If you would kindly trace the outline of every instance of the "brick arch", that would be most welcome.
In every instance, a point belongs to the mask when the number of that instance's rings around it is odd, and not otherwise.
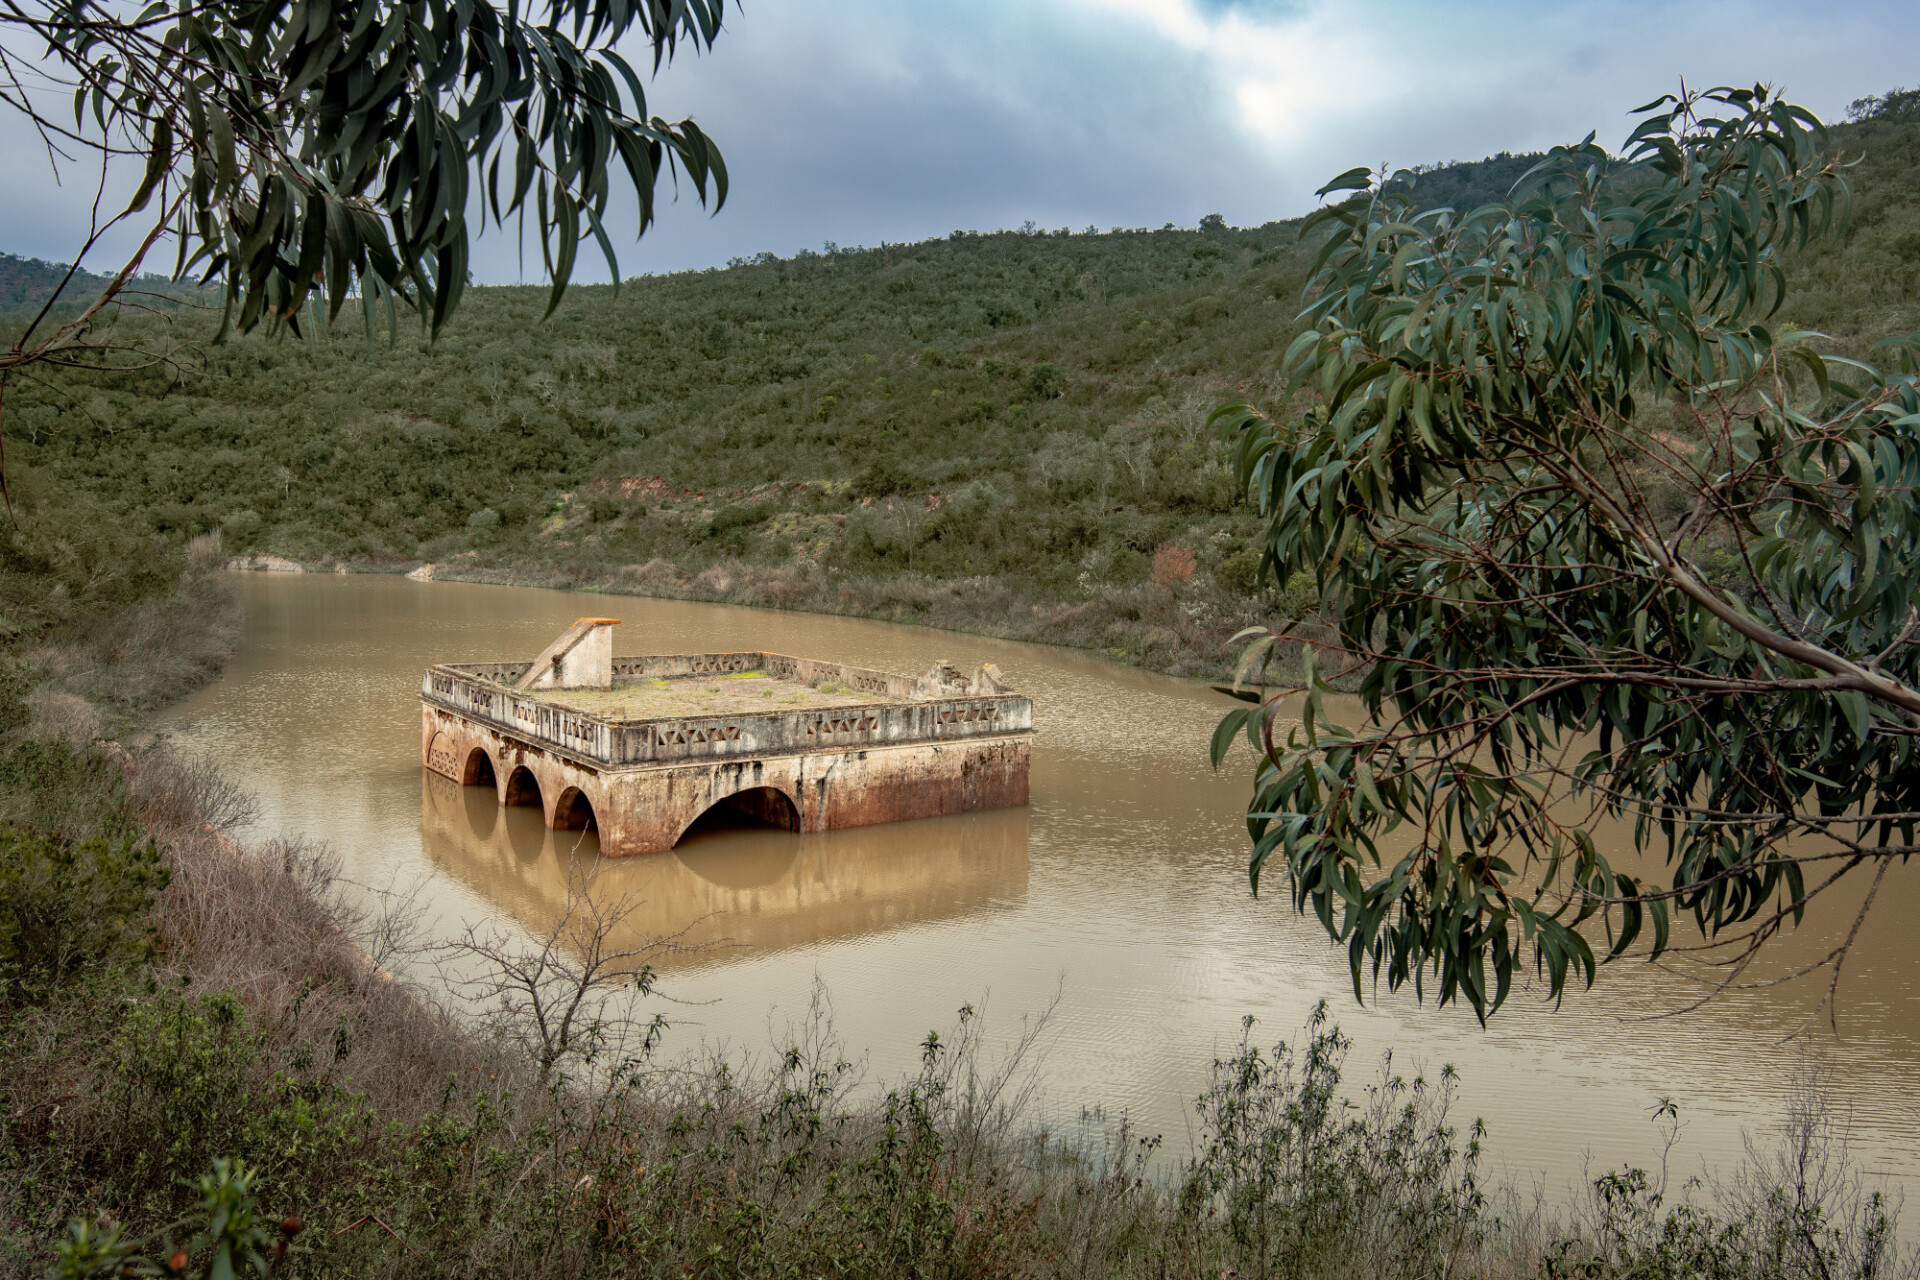
[[[469,751],[461,769],[459,780],[464,786],[485,786],[497,789],[499,785],[496,768],[490,755],[484,748],[476,746]]]
[[[502,803],[511,806],[544,807],[544,793],[537,777],[527,765],[521,764],[513,768],[506,779],[502,795]]]
[[[673,841],[676,846],[699,819],[724,808],[767,826],[797,833],[802,829],[800,808],[795,798],[780,786],[758,785],[739,789],[714,800],[682,824]]]
[[[598,830],[598,817],[590,798],[578,787],[568,787],[556,797],[551,824],[554,830]]]

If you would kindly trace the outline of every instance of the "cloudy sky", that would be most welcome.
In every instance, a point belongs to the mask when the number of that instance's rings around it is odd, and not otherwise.
[[[1821,114],[1837,119],[1857,96],[1920,82],[1920,5],[1882,0],[1581,0],[1426,0],[745,0],[711,53],[665,70],[651,90],[655,112],[696,117],[721,143],[735,184],[727,208],[710,219],[686,191],[643,241],[618,240],[623,274],[716,265],[735,255],[918,239],[960,228],[1192,225],[1208,211],[1246,225],[1304,212],[1324,179],[1355,164],[1413,164],[1540,148],[1594,131],[1611,144],[1628,132],[1627,111],[1680,83],[1772,81]],[[70,258],[83,184],[57,187],[16,124],[1,125],[0,249],[55,259]],[[512,239],[491,233],[476,247],[475,272],[485,282],[513,281],[520,274]],[[579,278],[605,277],[605,264],[583,252]]]

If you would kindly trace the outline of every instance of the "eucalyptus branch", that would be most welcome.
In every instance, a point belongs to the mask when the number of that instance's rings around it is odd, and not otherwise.
[[[108,221],[96,216],[66,278],[10,352],[0,354],[0,373],[98,348],[89,331],[162,237],[176,242],[172,281],[219,289],[224,303],[221,331],[300,330],[309,302],[323,299],[330,322],[350,297],[403,298],[434,337],[455,312],[468,281],[470,191],[484,182],[482,207],[498,226],[531,212],[551,282],[548,315],[565,295],[583,241],[598,247],[615,282],[621,273],[604,220],[622,185],[638,199],[640,233],[653,224],[660,176],[688,177],[702,203],[723,206],[729,182],[719,150],[691,119],[672,124],[648,109],[644,86],[616,46],[635,35],[652,47],[654,72],[687,46],[706,51],[719,33],[727,0],[546,0],[530,9],[493,0],[426,0],[425,8],[383,0],[211,0],[118,13],[89,0],[3,0],[0,27],[45,43],[43,62],[29,73],[0,46],[0,107],[39,131],[55,169],[66,154],[94,156],[104,167],[118,158],[142,158],[146,168],[129,207]],[[137,250],[80,315],[35,341],[86,255],[108,229],[147,208],[158,192],[158,216]],[[76,104],[71,128],[42,105],[43,81]]]
[[[1286,419],[1231,405],[1214,415],[1266,524],[1263,552],[1282,580],[1313,573],[1335,644],[1304,648],[1303,732],[1278,733],[1277,704],[1229,713],[1213,740],[1216,763],[1242,728],[1261,754],[1248,816],[1253,882],[1277,863],[1300,911],[1312,911],[1348,952],[1358,995],[1364,970],[1490,1014],[1529,955],[1557,997],[1601,962],[1581,929],[1603,927],[1614,959],[1651,930],[1651,955],[1690,950],[1669,928],[1684,910],[1718,955],[1735,951],[1731,981],[1834,882],[1917,851],[1910,802],[1920,785],[1920,509],[1906,479],[1920,463],[1920,381],[1870,370],[1854,402],[1817,421],[1834,388],[1809,334],[1771,332],[1759,320],[1784,300],[1779,254],[1842,224],[1851,188],[1818,120],[1760,87],[1674,94],[1648,106],[1619,160],[1589,141],[1552,151],[1501,203],[1466,215],[1420,207],[1406,180],[1352,170],[1321,192],[1354,194],[1311,218],[1302,235],[1325,237],[1301,317],[1310,325],[1281,357]],[[1585,827],[1602,816],[1630,822],[1635,851],[1665,865],[1665,884],[1614,868]],[[1327,667],[1338,663],[1360,699],[1362,726],[1329,728]],[[1684,441],[1647,424],[1647,404],[1683,405],[1699,436]],[[1680,487],[1685,514],[1669,528],[1651,494],[1654,482]],[[1389,860],[1380,841],[1405,824],[1412,848]],[[1254,633],[1264,661],[1292,632]],[[1621,161],[1639,166],[1631,184],[1613,181]]]

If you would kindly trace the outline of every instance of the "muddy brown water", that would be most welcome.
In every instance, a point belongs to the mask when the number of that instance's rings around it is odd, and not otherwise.
[[[563,901],[567,865],[596,855],[590,834],[545,831],[536,809],[498,809],[490,791],[455,787],[419,767],[420,670],[430,663],[527,657],[582,614],[622,617],[616,653],[769,650],[912,674],[945,657],[964,668],[992,660],[1036,706],[1031,808],[809,836],[725,826],[698,830],[673,853],[604,862],[601,884],[645,897],[634,927],[700,944],[664,964],[672,1051],[719,1042],[756,1051],[825,984],[845,1043],[881,1077],[911,1070],[923,1035],[974,1003],[1005,1033],[1061,995],[1045,1039],[1041,1117],[1061,1125],[1096,1106],[1185,1151],[1211,1060],[1235,1044],[1243,1016],[1255,1016],[1261,1040],[1291,1039],[1323,996],[1355,1043],[1348,1079],[1362,1084],[1388,1048],[1402,1073],[1454,1064],[1463,1081],[1455,1118],[1487,1120],[1491,1169],[1557,1194],[1588,1172],[1658,1158],[1652,1108],[1671,1097],[1687,1123],[1674,1157],[1683,1172],[1730,1166],[1746,1133],[1765,1140],[1805,1071],[1820,1071],[1858,1163],[1899,1190],[1920,1189],[1920,937],[1913,928],[1920,878],[1896,872],[1883,887],[1842,985],[1838,1026],[1787,1040],[1821,992],[1807,983],[1722,998],[1691,1014],[1659,1018],[1694,999],[1686,981],[1643,963],[1617,963],[1556,1011],[1525,989],[1482,1031],[1467,1010],[1418,1005],[1408,992],[1355,1004],[1342,953],[1280,893],[1251,898],[1245,876],[1246,762],[1215,775],[1206,762],[1208,736],[1230,702],[1207,689],[1066,651],[858,620],[688,603],[363,576],[236,575],[247,618],[241,649],[226,675],[170,711],[164,726],[185,748],[210,754],[260,797],[256,835],[296,834],[330,843],[354,883],[380,889],[417,887],[421,923],[436,937],[488,918],[538,927]],[[1819,913],[1783,948],[1782,961],[1824,952],[1848,922],[1838,910]]]

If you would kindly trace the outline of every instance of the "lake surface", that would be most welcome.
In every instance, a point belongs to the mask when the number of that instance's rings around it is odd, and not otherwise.
[[[973,1003],[1005,1034],[1060,996],[1045,1042],[1043,1114],[1062,1124],[1095,1106],[1186,1151],[1195,1096],[1250,1014],[1262,1042],[1292,1038],[1322,997],[1355,1043],[1347,1077],[1357,1088],[1390,1048],[1402,1073],[1454,1064],[1463,1078],[1456,1119],[1487,1119],[1491,1169],[1557,1192],[1592,1170],[1658,1158],[1651,1113],[1661,1097],[1675,1100],[1687,1125],[1675,1156],[1683,1173],[1736,1160],[1744,1132],[1765,1138],[1804,1072],[1815,1068],[1842,1109],[1855,1159],[1902,1190],[1920,1183],[1920,993],[1914,982],[1920,879],[1890,874],[1845,975],[1837,1023],[1791,1039],[1826,980],[1724,997],[1691,1014],[1660,1018],[1697,998],[1698,988],[1654,966],[1623,961],[1556,1011],[1525,989],[1482,1031],[1465,1008],[1421,1006],[1408,993],[1355,1004],[1343,954],[1278,891],[1252,899],[1245,876],[1248,761],[1212,772],[1206,742],[1229,701],[1205,688],[1066,651],[858,620],[679,602],[361,576],[236,575],[248,616],[240,651],[225,677],[172,709],[164,726],[185,749],[211,755],[261,800],[254,836],[303,835],[333,845],[350,880],[373,889],[416,889],[422,925],[436,937],[488,919],[539,927],[563,902],[568,866],[595,853],[591,835],[546,832],[535,809],[498,809],[489,790],[457,787],[420,768],[418,683],[430,662],[528,659],[580,615],[618,616],[617,654],[759,649],[914,674],[943,657],[966,670],[991,660],[1036,709],[1031,808],[815,835],[740,829],[699,832],[671,854],[601,862],[600,884],[644,896],[636,927],[699,945],[662,963],[673,1052],[719,1041],[760,1051],[824,982],[841,1036],[882,1077],[912,1070],[922,1037]],[[1775,967],[1824,953],[1851,918],[1829,910],[1786,941]]]

